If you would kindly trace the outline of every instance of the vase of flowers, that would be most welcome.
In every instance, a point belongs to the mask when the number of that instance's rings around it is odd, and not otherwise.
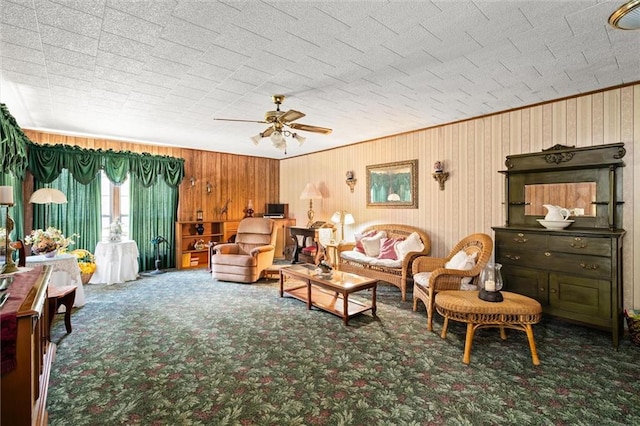
[[[81,279],[83,284],[87,284],[96,270],[95,256],[92,253],[85,249],[75,249],[69,253],[77,257],[78,265],[81,272]]]
[[[31,234],[25,237],[25,243],[32,246],[32,253],[39,255],[48,255],[52,258],[58,250],[65,249],[71,244],[75,244],[74,237],[78,237],[78,234],[73,234],[69,237],[66,237],[60,230],[53,227],[48,227],[46,230],[38,229],[32,231]]]

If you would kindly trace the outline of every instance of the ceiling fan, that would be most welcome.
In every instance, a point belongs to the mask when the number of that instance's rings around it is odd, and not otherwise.
[[[286,141],[285,137],[293,137],[301,145],[305,142],[306,138],[299,134],[291,131],[290,129],[325,134],[330,134],[332,129],[293,122],[305,116],[305,114],[295,110],[281,111],[280,106],[285,99],[285,95],[277,94],[272,96],[272,100],[276,106],[276,111],[266,111],[264,120],[259,121],[238,119],[214,118],[214,120],[242,122],[264,123],[269,125],[269,127],[257,135],[251,137],[252,142],[257,146],[262,138],[269,137],[275,148],[284,150],[286,155]]]

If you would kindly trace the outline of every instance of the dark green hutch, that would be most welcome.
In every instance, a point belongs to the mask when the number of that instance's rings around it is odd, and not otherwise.
[[[499,173],[505,174],[505,226],[494,227],[496,239],[495,261],[501,263],[505,289],[532,297],[541,303],[545,314],[586,325],[611,331],[613,344],[616,348],[623,330],[622,251],[624,230],[619,228],[622,223],[622,159],[626,153],[623,142],[604,145],[578,148],[557,145],[542,152],[507,156],[505,163],[507,169]],[[559,199],[573,212],[571,225],[561,230],[547,230],[537,221],[544,218],[541,203],[552,204]]]

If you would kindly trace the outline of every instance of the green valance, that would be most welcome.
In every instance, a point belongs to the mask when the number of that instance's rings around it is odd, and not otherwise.
[[[11,172],[15,176],[22,180],[27,166],[27,143],[31,142],[18,125],[15,119],[10,113],[4,103],[0,103],[0,172],[5,173]]]
[[[128,172],[135,175],[146,188],[154,185],[159,177],[172,187],[177,187],[184,177],[184,159],[165,156],[152,155],[148,153],[135,153],[128,151],[118,151],[97,149],[90,149],[61,144],[51,145],[40,145],[29,142],[28,151],[28,168],[37,180],[44,183],[49,183],[56,179],[62,170],[66,168],[73,175],[75,180],[83,184],[89,184],[103,168],[109,180],[115,184],[121,184],[126,178]]]

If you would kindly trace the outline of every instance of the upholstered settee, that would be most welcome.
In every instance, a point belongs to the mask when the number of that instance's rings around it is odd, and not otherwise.
[[[356,235],[356,242],[340,243],[338,247],[338,258],[336,262],[337,269],[348,272],[387,282],[396,286],[401,290],[402,301],[406,300],[408,281],[411,280],[412,262],[416,257],[428,255],[431,248],[431,242],[429,237],[424,231],[411,226],[396,224],[378,224],[367,227],[360,233]]]
[[[234,243],[217,244],[213,249],[213,254],[211,258],[213,278],[217,280],[247,283],[252,283],[260,279],[264,274],[265,269],[273,264],[277,234],[277,227],[273,220],[265,218],[245,218],[239,224]]]

